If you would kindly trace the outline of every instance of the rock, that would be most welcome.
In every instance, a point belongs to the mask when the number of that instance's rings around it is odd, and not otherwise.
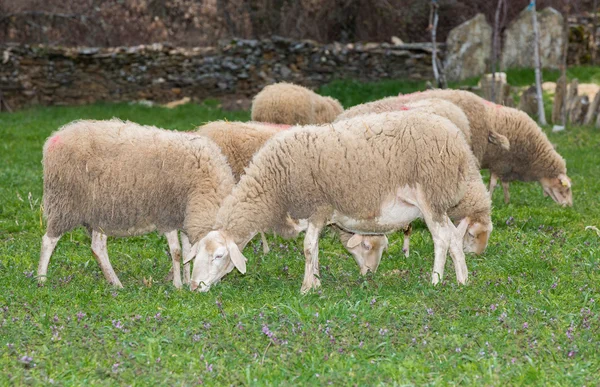
[[[588,111],[583,122],[584,125],[590,125],[594,123],[594,119],[597,113],[598,115],[599,114],[600,102],[600,93],[596,93],[592,103],[589,106]]]
[[[484,15],[480,13],[473,18],[467,21],[450,31],[446,43],[446,58],[444,66],[447,79],[453,81],[457,81],[472,77],[478,76],[484,73],[490,57],[491,47],[492,28],[486,20]]]
[[[188,97],[185,97],[179,100],[172,101],[163,105],[163,107],[171,109],[175,108],[175,107],[189,103],[192,100]]]
[[[588,109],[589,105],[589,100],[587,96],[578,96],[574,98],[574,99],[571,105],[571,109],[569,112],[569,119],[570,123],[577,125],[582,124]]]
[[[501,68],[505,69],[514,68],[530,68],[534,67],[534,41],[533,37],[534,35],[531,11],[526,8],[519,15],[509,26],[504,33],[504,46],[502,51]],[[558,69],[561,62],[561,58],[564,47],[563,25],[564,23],[563,17],[558,11],[551,7],[547,7],[537,13],[538,24],[540,35],[540,59],[543,68]]]
[[[519,104],[518,108],[523,111],[530,115],[534,116],[538,113],[537,99],[536,86],[531,86],[522,93]]]
[[[399,46],[404,44],[404,43],[401,39],[396,36],[392,36],[391,39],[392,44],[396,46]]]
[[[552,114],[552,122],[556,124],[557,123],[562,123],[562,113],[564,108],[564,104],[565,96],[567,90],[566,79],[561,76],[558,81],[554,85],[555,91],[553,107]]]
[[[510,86],[506,80],[506,73],[500,72],[496,72],[494,78],[496,82],[492,82],[492,74],[484,74],[480,81],[480,86],[483,93],[483,97],[488,100],[494,102],[498,104],[505,105],[507,99],[510,93]],[[492,83],[494,83],[494,91],[495,97],[496,98],[492,99]]]

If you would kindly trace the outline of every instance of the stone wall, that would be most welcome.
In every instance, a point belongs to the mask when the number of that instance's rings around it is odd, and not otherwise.
[[[74,48],[0,45],[0,89],[4,99],[12,109],[38,104],[48,105],[92,103],[98,101],[128,101],[144,99],[162,102],[188,97],[197,100],[234,94],[252,96],[264,86],[277,81],[288,81],[314,87],[338,79],[349,78],[367,81],[390,79],[422,80],[431,78],[431,46],[427,44],[405,44],[396,46],[389,44],[333,44],[323,45],[310,41],[295,41],[275,37],[270,40],[238,40],[221,42],[218,46],[186,49],[159,44],[132,47],[104,48]]]

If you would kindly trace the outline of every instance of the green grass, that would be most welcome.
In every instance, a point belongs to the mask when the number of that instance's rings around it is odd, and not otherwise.
[[[600,164],[598,160],[600,133],[590,128],[571,128],[568,132],[548,135],[567,161],[574,188],[575,207],[563,209],[542,196],[540,185],[520,183],[511,185],[512,204],[503,205],[500,191],[494,196],[494,230],[486,254],[466,258],[471,275],[468,286],[457,286],[451,263],[442,286],[434,287],[429,284],[433,253],[432,238],[421,223],[413,233],[411,258],[403,258],[400,235],[394,234],[377,274],[361,277],[355,264],[330,231],[321,239],[322,289],[302,297],[299,292],[303,274],[302,239],[287,241],[270,239],[273,252],[262,256],[259,241],[252,241],[244,252],[249,259],[247,275],[233,272],[207,294],[179,291],[163,280],[170,267],[166,241],[155,234],[127,239],[109,238],[110,259],[125,288],[117,291],[107,285],[89,249],[90,238],[80,229],[63,236],[52,258],[47,285],[38,287],[34,277],[44,228],[40,208],[42,193],[41,151],[44,140],[61,125],[75,119],[116,117],[186,131],[205,121],[226,117],[230,120],[248,119],[248,112],[223,112],[210,102],[204,106],[188,105],[171,110],[119,104],[106,104],[78,107],[38,108],[0,116],[0,385],[37,385],[53,383],[63,385],[194,385],[198,383],[248,385],[369,385],[386,384],[409,385],[596,385],[600,367],[600,237],[584,226],[600,224]],[[342,99],[346,106],[417,87],[397,81],[372,85],[338,82],[321,90]],[[143,278],[154,278],[152,287],[143,286]]]

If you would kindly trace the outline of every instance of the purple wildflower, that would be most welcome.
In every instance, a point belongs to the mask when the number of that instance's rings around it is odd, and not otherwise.
[[[376,299],[374,297],[370,302],[370,304],[371,306],[375,304],[376,303]]]
[[[24,271],[23,273],[27,278],[31,278],[33,277],[33,273],[35,272],[31,271]]]
[[[160,312],[159,312],[154,316],[155,320],[160,321],[162,321],[162,317]]]
[[[117,373],[118,372],[118,368],[120,365],[120,363],[114,363],[112,367],[112,371],[113,373]]]
[[[86,316],[86,314],[80,311],[76,314],[76,315],[78,322]]]
[[[29,356],[25,355],[18,360],[27,368],[32,367],[36,366],[33,363],[33,358]]]
[[[112,324],[114,328],[121,330],[122,330],[124,326],[123,325],[120,320],[112,320]]]
[[[571,325],[567,330],[566,332],[566,336],[571,340],[573,340],[573,335],[574,327]]]
[[[491,311],[495,311],[497,308],[497,304],[491,304],[490,307]]]
[[[557,287],[557,283],[556,282],[552,284],[551,287],[553,289],[555,289]]]
[[[458,347],[454,350],[458,353],[461,353],[462,351],[460,347]]]
[[[388,329],[381,328],[379,331],[379,333],[381,336],[385,336],[388,332]]]
[[[575,354],[575,352],[571,350],[570,352],[569,350],[568,357],[570,358],[574,356]]]
[[[426,310],[428,314],[428,315],[432,316],[434,313],[433,309],[429,308],[426,309]]]
[[[516,358],[513,357],[511,360],[511,363],[514,364],[516,363]]]
[[[209,329],[211,328],[211,324],[207,322],[206,321],[203,325],[203,326],[205,329]]]
[[[525,322],[523,324],[523,329],[528,329],[528,324],[529,323]]]
[[[213,372],[213,364],[211,364],[213,363],[209,364],[206,366],[206,370],[209,372]]]
[[[194,334],[192,338],[192,339],[194,342],[198,342],[200,339],[201,338],[200,335],[196,334]]]

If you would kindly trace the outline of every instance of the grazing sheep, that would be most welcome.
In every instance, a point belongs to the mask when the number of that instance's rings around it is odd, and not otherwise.
[[[306,219],[308,223],[304,244],[306,263],[302,292],[320,286],[318,259],[318,239],[321,229],[330,222],[350,232],[365,234],[382,234],[402,228],[418,217],[423,217],[433,237],[435,248],[435,258],[432,281],[435,285],[442,278],[448,249],[454,262],[458,283],[465,283],[468,275],[462,245],[467,226],[466,219],[456,228],[447,216],[447,211],[458,204],[464,196],[472,167],[476,163],[461,132],[448,120],[433,114],[406,114],[395,112],[387,114],[374,114],[325,126],[297,127],[277,134],[259,150],[239,182],[220,208],[214,229],[196,245],[191,255],[195,255],[191,289],[206,291],[235,267],[242,273],[246,271],[246,260],[241,251],[256,233],[269,230],[294,231],[284,220],[288,214],[295,219]]]
[[[465,234],[464,247],[465,252],[470,252],[478,254],[482,253],[487,245],[487,241],[492,229],[489,196],[486,189],[481,183],[481,179],[478,169],[478,165],[474,165],[469,181],[468,190],[460,204],[456,207],[449,209],[448,214],[452,220],[457,221],[467,218],[469,219],[469,232]],[[468,119],[462,109],[453,103],[439,98],[424,99],[410,102],[403,102],[397,97],[389,97],[384,99],[356,106],[347,110],[336,119],[337,122],[367,114],[397,111],[403,111],[418,114],[426,113],[435,114],[450,120],[460,129],[469,145],[473,142]],[[409,255],[409,240],[411,228],[405,231],[403,250],[407,258]]]
[[[213,142],[201,136],[165,130],[115,119],[104,121],[76,121],[66,125],[53,134],[45,143],[43,153],[44,181],[44,210],[47,221],[46,233],[43,237],[38,273],[39,280],[44,281],[52,251],[62,235],[78,226],[85,226],[92,234],[92,250],[107,280],[116,287],[123,287],[110,264],[106,248],[107,236],[128,236],[144,234],[156,230],[166,233],[173,261],[174,285],[181,288],[180,261],[181,252],[177,238],[177,230],[181,229],[195,242],[211,229],[222,200],[231,192],[234,182],[231,170],[220,150]],[[189,248],[187,236],[183,235],[184,254]],[[186,269],[184,279],[188,282],[189,273]]]
[[[472,148],[483,169],[489,169],[491,173],[490,187],[489,191],[491,196],[500,179],[504,190],[505,203],[509,202],[510,198],[508,189],[510,181],[539,181],[543,188],[544,193],[563,206],[572,206],[571,180],[567,177],[566,162],[555,150],[540,127],[526,114],[516,109],[494,104],[468,91],[452,90],[432,90],[405,95],[397,97],[404,103],[423,99],[438,98],[447,100],[459,106],[468,117],[472,136]],[[500,146],[487,146],[487,141]],[[508,149],[502,144],[511,145]]]
[[[254,122],[238,122],[216,121],[197,128],[196,133],[208,137],[218,145],[229,162],[236,181],[244,174],[244,170],[250,163],[253,156],[262,146],[266,141],[279,132],[290,127],[286,125],[277,125]],[[359,266],[361,274],[365,274],[370,270],[375,272],[379,264],[383,250],[387,247],[388,241],[386,235],[363,235],[348,233],[342,229],[336,228],[343,245],[351,254]],[[261,237],[264,254],[269,253],[267,241],[262,231]]]
[[[343,108],[339,101],[330,97],[321,96],[310,90],[302,86],[289,83],[276,83],[278,84],[269,85],[262,89],[254,98],[252,104],[251,115],[252,121],[268,122],[278,124],[301,125],[321,124],[333,122],[338,115],[343,112]]]

